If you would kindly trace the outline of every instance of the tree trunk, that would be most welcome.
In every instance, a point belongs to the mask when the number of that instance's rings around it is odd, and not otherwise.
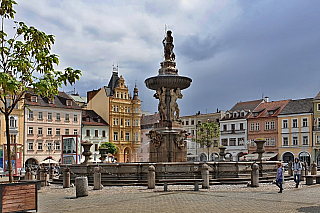
[[[7,154],[8,164],[9,178],[9,182],[12,183],[13,181],[12,167],[11,160],[11,152],[10,141],[10,137],[9,120],[9,115],[7,114],[5,114],[6,133],[7,147]]]

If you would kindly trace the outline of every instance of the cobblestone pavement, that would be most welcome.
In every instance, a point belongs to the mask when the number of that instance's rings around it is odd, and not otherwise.
[[[267,212],[320,212],[320,185],[307,186],[302,185],[297,189],[294,188],[294,183],[291,181],[284,184],[284,190],[282,194],[278,193],[278,188],[273,184],[262,184],[257,188],[249,188],[244,185],[227,185],[213,186],[208,190],[201,189],[197,192],[193,192],[193,186],[168,186],[169,192],[163,192],[163,187],[158,186],[153,190],[149,190],[142,186],[130,187],[105,187],[101,190],[92,190],[91,186],[87,197],[75,198],[75,188],[64,189],[59,185],[51,185],[40,190],[38,194],[38,208],[39,212],[103,212],[113,211],[116,212]]]

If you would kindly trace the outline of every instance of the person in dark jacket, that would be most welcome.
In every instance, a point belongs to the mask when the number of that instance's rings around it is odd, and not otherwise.
[[[276,184],[279,188],[281,190],[277,193],[282,193],[283,189],[282,185],[283,179],[283,173],[282,164],[281,162],[277,162],[277,167],[278,165],[276,180]]]
[[[297,189],[300,181],[300,177],[302,168],[301,162],[300,162],[298,157],[296,157],[295,160],[292,165],[292,169],[294,177],[294,181],[296,184],[295,188],[296,187]]]

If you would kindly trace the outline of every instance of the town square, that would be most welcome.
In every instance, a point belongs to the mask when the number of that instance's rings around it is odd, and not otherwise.
[[[318,41],[319,2],[286,1],[252,2],[220,0],[212,1],[191,1],[187,0],[167,1],[89,1],[61,0],[27,1],[1,0],[0,61],[0,212],[186,212],[319,212],[320,160],[320,82],[318,76],[320,49]]]

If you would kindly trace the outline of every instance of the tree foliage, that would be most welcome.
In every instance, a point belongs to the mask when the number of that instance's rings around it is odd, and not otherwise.
[[[98,148],[108,148],[108,153],[112,154],[113,156],[117,151],[117,149],[114,143],[110,142],[105,142]]]
[[[219,125],[213,122],[208,122],[206,123],[202,123],[197,125],[197,127],[196,131],[197,137],[195,138],[193,138],[193,140],[203,146],[206,146],[208,149],[208,160],[209,158],[209,150],[210,146],[214,143],[214,139],[218,138],[220,134]]]
[[[28,27],[24,22],[13,21],[16,12],[12,7],[18,3],[12,0],[0,0],[0,13],[1,19],[0,42],[0,101],[2,104],[0,111],[4,114],[6,122],[6,135],[10,135],[9,128],[9,116],[19,101],[23,101],[26,92],[31,91],[40,96],[51,98],[58,93],[58,89],[63,85],[71,84],[80,79],[81,74],[81,70],[75,70],[69,67],[63,71],[59,71],[54,68],[59,64],[58,55],[51,53],[51,48],[55,41],[54,35],[48,35],[32,26]],[[4,29],[4,22],[11,20],[14,28],[14,35],[10,39]],[[12,170],[10,162],[9,165],[9,181],[12,182]],[[7,147],[10,143],[10,137],[7,137]],[[12,99],[8,103],[7,102],[8,99]]]

